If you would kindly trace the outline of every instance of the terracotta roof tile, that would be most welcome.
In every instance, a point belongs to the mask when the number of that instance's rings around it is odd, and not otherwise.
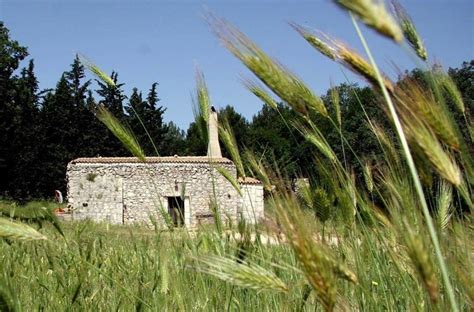
[[[262,184],[261,181],[258,180],[254,178],[250,177],[244,177],[246,178],[239,177],[238,180],[239,183],[242,184]]]
[[[211,160],[208,156],[168,156],[166,157],[147,157],[146,160],[147,163],[208,163],[211,161],[217,163],[232,164],[232,161],[226,158],[215,158]],[[78,158],[71,161],[71,164],[82,163],[140,163],[142,161],[135,157],[95,157],[91,158]]]

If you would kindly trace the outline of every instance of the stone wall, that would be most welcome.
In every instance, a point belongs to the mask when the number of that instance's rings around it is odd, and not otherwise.
[[[224,222],[229,218],[235,221],[237,217],[237,211],[242,204],[242,200],[231,184],[208,163],[204,162],[161,162],[144,164],[139,162],[123,163],[73,162],[68,165],[67,177],[68,181],[68,199],[69,205],[73,210],[73,220],[89,219],[114,223],[130,223],[137,222],[150,223],[150,218],[155,219],[159,224],[164,225],[164,219],[162,213],[168,213],[168,197],[179,196],[184,199],[185,207],[184,220],[187,227],[193,227],[202,222],[211,221],[212,213],[210,209],[210,202],[215,198],[220,216]],[[236,172],[235,166],[230,162],[218,164],[235,176]]]
[[[263,185],[259,183],[247,184],[249,183],[240,183],[241,190],[242,194],[242,202],[241,207],[239,212],[245,220],[249,223],[254,224],[260,221],[264,216],[264,204],[263,189]]]

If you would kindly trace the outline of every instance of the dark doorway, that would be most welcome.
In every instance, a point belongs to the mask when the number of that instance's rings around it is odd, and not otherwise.
[[[184,225],[184,200],[180,197],[168,197],[168,211],[171,217],[172,221],[174,225],[175,226],[179,227]]]

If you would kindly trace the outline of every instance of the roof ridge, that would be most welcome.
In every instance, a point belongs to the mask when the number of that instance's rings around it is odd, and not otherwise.
[[[224,157],[220,158],[210,158],[207,156],[176,156],[162,156],[158,157],[156,156],[146,157],[144,162],[136,157],[84,157],[73,159],[70,163],[74,164],[77,163],[161,163],[159,162],[168,163],[174,163],[172,162],[181,163],[234,163],[229,159]]]

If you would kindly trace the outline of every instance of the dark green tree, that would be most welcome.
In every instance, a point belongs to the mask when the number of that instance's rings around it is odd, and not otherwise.
[[[16,198],[29,198],[38,196],[39,192],[38,181],[38,166],[37,160],[42,144],[42,139],[38,117],[39,113],[38,102],[38,82],[34,72],[34,63],[31,59],[27,67],[22,69],[20,76],[16,80],[13,102],[17,112],[12,124],[12,132],[13,134],[9,149],[11,158],[10,159],[8,169],[8,187],[10,195]]]
[[[354,169],[361,174],[361,167],[357,157],[362,160],[371,159],[376,159],[381,156],[381,151],[377,142],[376,138],[372,132],[368,123],[368,117],[373,122],[386,128],[390,128],[387,118],[382,107],[380,105],[376,94],[370,87],[360,87],[356,84],[348,84],[344,83],[333,88],[338,94],[341,119],[343,140],[338,130],[338,124],[335,110],[335,106],[331,97],[331,90],[322,98],[327,107],[334,122],[327,120],[320,120],[318,124],[323,124],[324,133],[326,138],[338,157],[348,169]]]
[[[183,130],[182,130],[176,125],[172,121],[166,124],[167,133],[165,133],[161,147],[162,155],[185,155],[186,151],[186,147],[185,134]]]
[[[118,83],[118,74],[113,71],[110,77],[115,82],[115,86],[110,85],[97,80],[99,88],[96,92],[101,97],[98,104],[106,108],[121,122],[125,122],[126,118],[123,106],[123,102],[126,98],[126,97],[122,88],[125,85],[122,83]],[[101,156],[129,156],[128,152],[117,138],[103,126],[103,131],[100,132],[101,137],[100,141],[102,145]]]
[[[154,144],[157,148],[160,155],[168,155],[169,151],[164,141],[165,135],[168,130],[165,123],[163,121],[163,115],[166,109],[161,106],[157,105],[160,100],[157,95],[157,89],[158,83],[154,82],[152,85],[147,96],[144,115],[145,121],[145,125]],[[150,154],[156,154],[154,147],[150,140],[144,145],[146,152]]]
[[[291,120],[295,119],[297,114],[286,105],[279,103],[276,110],[266,105],[254,116],[249,128],[249,136],[248,145],[253,152],[260,158],[264,158],[269,163],[279,168],[282,173],[288,177],[293,177],[302,174],[301,169],[305,165],[302,161],[302,156],[305,156],[306,150],[303,146],[304,140],[290,124]]]
[[[39,160],[42,166],[41,190],[43,194],[52,194],[56,188],[65,193],[65,176],[67,163],[75,157],[77,148],[78,148],[75,134],[77,133],[75,122],[75,110],[73,104],[73,97],[71,87],[64,73],[58,82],[54,91],[45,95],[40,116],[42,127],[42,133],[44,137],[43,151],[40,156]]]
[[[135,87],[130,97],[129,104],[126,108],[128,115],[128,120],[131,127],[139,142],[147,155],[168,155],[169,149],[165,140],[165,136],[168,130],[166,125],[163,121],[163,116],[165,109],[161,106],[157,106],[159,99],[157,96],[157,83],[153,83],[145,102],[142,98],[142,94]]]
[[[21,46],[18,42],[10,38],[8,30],[0,20],[0,193],[6,194],[10,184],[11,172],[8,170],[14,165],[12,162],[16,156],[13,150],[15,127],[19,118],[18,113],[18,106],[14,99],[18,77],[14,73],[19,67],[21,61],[25,59],[28,55],[26,47]]]
[[[192,122],[187,129],[185,143],[186,141],[185,153],[186,155],[197,156],[202,156],[207,154],[207,143],[202,136],[199,129],[198,125],[194,122]]]
[[[128,122],[132,130],[138,141],[143,148],[146,143],[149,142],[149,138],[146,132],[147,129],[143,128],[146,108],[147,102],[143,101],[142,94],[137,88],[133,88],[131,96],[129,98],[129,103],[126,109],[128,116]],[[146,154],[151,155],[148,150],[144,150]]]

